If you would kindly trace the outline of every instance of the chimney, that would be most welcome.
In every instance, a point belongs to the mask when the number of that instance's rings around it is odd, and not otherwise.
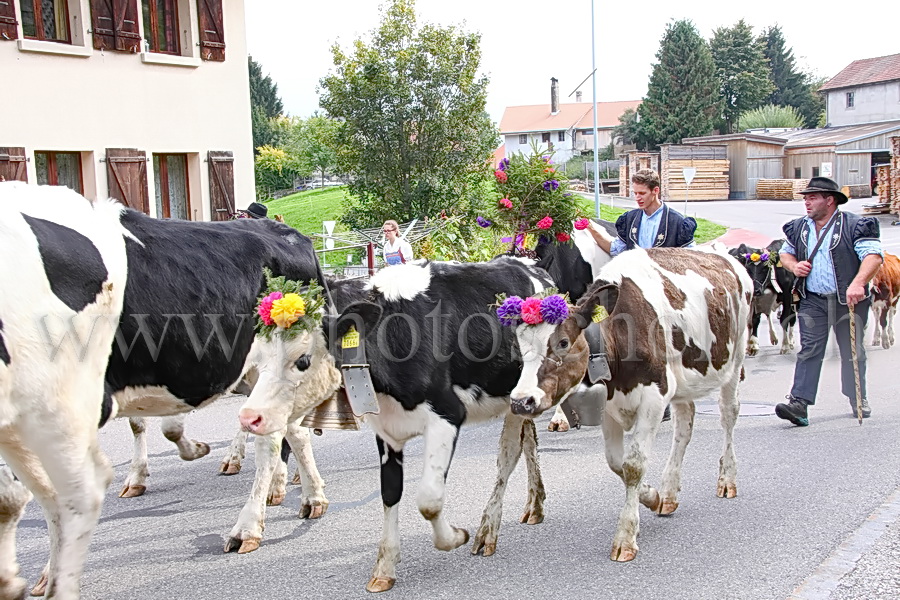
[[[576,102],[582,102],[582,91],[578,90],[577,92],[576,90]]]
[[[559,100],[558,81],[555,77],[551,77],[551,114],[555,115],[559,113]]]

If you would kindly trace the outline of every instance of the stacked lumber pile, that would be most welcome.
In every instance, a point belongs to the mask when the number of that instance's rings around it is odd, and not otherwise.
[[[663,199],[669,201],[686,201],[728,200],[730,191],[729,177],[730,165],[726,152],[726,146],[701,146],[665,144],[661,148],[661,183]],[[696,172],[689,186],[684,176],[684,168],[695,168]]]
[[[885,165],[881,165],[876,168],[876,177],[879,201],[881,203],[891,204],[892,196],[891,165],[886,163]]]
[[[847,185],[842,187],[841,190],[848,198],[868,198],[872,196],[871,189],[869,184],[854,184],[852,185]]]
[[[891,212],[895,214],[900,214],[900,136],[890,137],[891,147],[890,180],[889,188],[891,208]]]
[[[757,199],[772,200],[802,200],[803,196],[798,193],[807,187],[810,179],[759,179],[757,182],[756,195]]]
[[[630,179],[628,166],[626,161],[623,161],[619,168],[619,196],[626,197],[630,197]]]

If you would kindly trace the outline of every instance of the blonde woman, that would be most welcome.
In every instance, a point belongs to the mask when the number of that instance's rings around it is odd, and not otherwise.
[[[386,220],[382,229],[386,239],[383,249],[383,257],[386,265],[391,265],[407,263],[413,260],[413,253],[411,245],[405,240],[400,237],[399,226],[395,220]]]

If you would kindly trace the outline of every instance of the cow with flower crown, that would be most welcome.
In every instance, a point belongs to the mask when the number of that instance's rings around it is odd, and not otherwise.
[[[794,348],[793,330],[796,319],[797,307],[792,293],[795,277],[792,272],[782,266],[779,257],[779,251],[784,239],[774,241],[764,248],[754,248],[743,244],[729,251],[746,269],[753,282],[753,292],[751,318],[748,324],[750,331],[747,349],[747,355],[754,356],[759,352],[758,329],[763,315],[767,317],[770,341],[773,346],[779,343],[772,317],[777,314],[782,335],[780,354],[787,354]]]

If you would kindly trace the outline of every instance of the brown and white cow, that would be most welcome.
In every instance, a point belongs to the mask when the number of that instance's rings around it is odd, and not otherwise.
[[[748,331],[747,327],[753,286],[745,269],[731,257],[716,253],[683,249],[636,249],[618,256],[602,269],[600,276],[561,325],[518,325],[517,336],[523,356],[545,356],[544,363],[526,360],[519,381],[511,396],[514,407],[540,406],[548,382],[554,382],[556,365],[564,363],[569,350],[577,347],[593,315],[609,315],[598,324],[608,353],[611,378],[606,384],[606,403],[602,422],[606,455],[609,466],[626,485],[626,497],[609,558],[622,562],[633,560],[638,552],[637,540],[639,525],[638,501],[663,516],[677,509],[682,460],[693,430],[694,400],[719,390],[719,407],[725,436],[717,485],[717,496],[731,498],[736,495],[736,461],[733,446],[733,430],[739,410],[737,387],[741,377]],[[649,453],[666,404],[673,406],[674,420],[673,446],[658,490],[643,481]],[[623,432],[632,431],[630,448],[626,452]],[[579,392],[599,387],[582,384]]]
[[[900,257],[884,252],[884,261],[881,268],[872,280],[872,310],[874,317],[873,345],[889,348],[894,344],[893,320],[897,310],[898,300],[900,300]]]

